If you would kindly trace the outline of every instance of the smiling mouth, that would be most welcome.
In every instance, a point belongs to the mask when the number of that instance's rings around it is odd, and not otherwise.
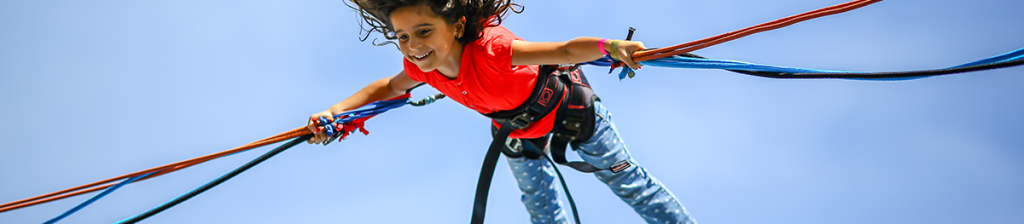
[[[412,58],[419,60],[424,58],[430,55],[434,52],[432,49],[431,51],[418,55],[411,55]]]

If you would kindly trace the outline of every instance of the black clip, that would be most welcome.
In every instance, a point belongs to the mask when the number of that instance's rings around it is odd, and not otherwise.
[[[631,41],[631,40],[636,29],[632,27],[629,27],[629,30],[626,38],[624,39],[627,41]],[[635,76],[635,72],[631,70],[629,70],[627,74],[627,75],[629,78],[633,78]]]
[[[636,29],[632,27],[630,27],[626,38],[625,40],[630,41]]]
[[[327,146],[329,143],[333,142],[339,138],[344,132],[344,130],[339,130],[341,131],[336,131],[332,136],[323,142],[322,143],[323,146]]]
[[[532,123],[532,117],[529,116],[529,113],[525,112],[513,118],[512,118],[509,123],[510,123],[511,127],[515,129],[522,129],[526,127],[531,123]]]

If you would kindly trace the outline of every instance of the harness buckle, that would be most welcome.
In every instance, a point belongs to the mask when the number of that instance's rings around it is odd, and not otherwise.
[[[526,112],[523,113],[514,117],[510,120],[510,125],[515,129],[522,129],[528,126],[528,125],[532,123],[532,117]]]
[[[520,153],[520,152],[522,148],[522,140],[521,140],[517,138],[506,138],[505,145],[510,149],[512,153]]]
[[[565,116],[562,121],[561,124],[562,129],[556,132],[556,136],[566,141],[573,141],[577,139],[582,133],[582,129],[581,125],[585,121],[581,118],[573,116]]]

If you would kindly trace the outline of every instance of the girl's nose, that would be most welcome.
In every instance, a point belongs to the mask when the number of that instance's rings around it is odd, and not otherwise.
[[[410,38],[409,43],[410,50],[411,49],[417,49],[422,47],[423,46],[423,42],[420,39],[416,38]]]

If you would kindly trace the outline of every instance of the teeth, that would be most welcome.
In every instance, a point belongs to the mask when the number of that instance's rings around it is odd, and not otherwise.
[[[429,52],[427,52],[420,55],[413,55],[414,58],[419,59],[425,58],[427,56],[431,53],[433,52],[431,51]]]

